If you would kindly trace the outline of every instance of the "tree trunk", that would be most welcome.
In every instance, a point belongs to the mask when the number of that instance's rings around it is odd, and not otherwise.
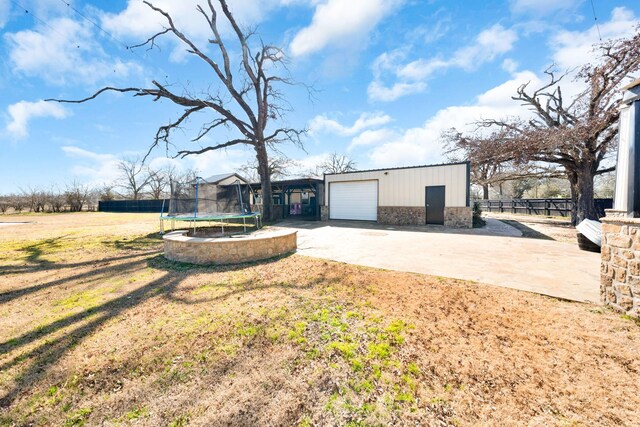
[[[589,163],[567,173],[571,187],[571,196],[573,204],[572,217],[572,225],[575,226],[585,219],[599,220],[595,207],[594,198],[594,175],[597,168],[595,165]]]
[[[584,219],[598,220],[598,216],[595,208],[594,197],[594,174],[595,170],[591,165],[587,165],[578,175],[577,209],[576,207],[577,224]]]
[[[256,154],[256,158],[258,162],[258,170],[260,177],[262,193],[263,210],[262,214],[264,220],[269,221],[275,220],[272,207],[273,201],[271,183],[271,177],[269,169],[269,164],[267,151],[265,145],[257,145],[255,148]]]
[[[483,194],[483,198],[484,200],[488,200],[489,198],[489,185],[487,184],[483,184],[482,186]]]

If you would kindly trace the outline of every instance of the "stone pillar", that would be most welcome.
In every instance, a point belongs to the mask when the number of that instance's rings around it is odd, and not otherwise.
[[[632,218],[626,217],[626,211],[607,210],[607,215],[602,220],[601,281],[601,299],[604,304],[628,315],[640,318],[640,218]]]
[[[328,221],[329,217],[329,210],[328,206],[323,205],[321,206],[320,207],[320,216],[321,216],[320,220],[323,221]]]
[[[473,212],[471,207],[445,207],[444,218],[444,226],[454,228],[473,228]]]

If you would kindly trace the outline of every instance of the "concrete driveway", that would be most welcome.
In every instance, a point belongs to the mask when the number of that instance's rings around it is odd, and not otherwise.
[[[436,226],[414,227],[383,226],[379,224],[342,221],[320,222],[289,221],[278,225],[298,229],[298,254],[365,266],[469,280],[522,290],[577,301],[599,302],[599,277],[600,255],[579,250],[577,245],[549,240],[523,238],[517,229],[493,219],[488,219],[488,228],[469,230],[451,230]]]

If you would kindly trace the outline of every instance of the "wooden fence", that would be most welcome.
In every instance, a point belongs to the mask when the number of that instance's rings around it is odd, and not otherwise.
[[[483,211],[488,212],[493,212],[534,215],[570,217],[573,206],[573,202],[568,198],[548,198],[546,199],[516,199],[478,200]],[[603,217],[605,214],[604,210],[613,208],[613,199],[595,199],[596,210],[599,217]]]

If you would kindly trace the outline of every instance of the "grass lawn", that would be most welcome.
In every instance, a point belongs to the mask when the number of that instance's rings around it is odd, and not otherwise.
[[[640,403],[640,324],[597,306],[566,302],[527,293],[450,279],[370,269],[293,255],[268,262],[222,267],[197,267],[163,259],[156,215],[84,213],[17,216],[0,216],[0,221],[32,221],[27,224],[0,227],[0,425],[168,425],[465,425],[632,425],[638,422]]]

